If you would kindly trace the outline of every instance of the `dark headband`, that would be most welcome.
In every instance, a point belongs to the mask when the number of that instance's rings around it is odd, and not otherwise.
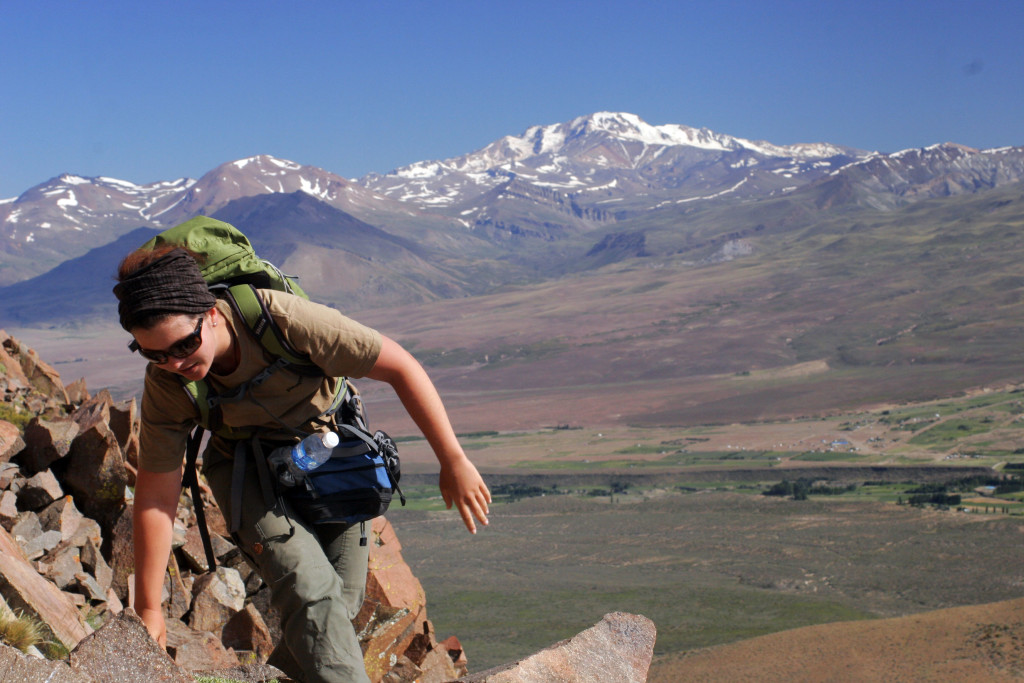
[[[216,299],[209,289],[194,258],[182,249],[176,249],[131,274],[114,287],[113,292],[119,300],[118,311],[122,327],[128,332],[149,314],[197,314],[204,313],[215,305]]]

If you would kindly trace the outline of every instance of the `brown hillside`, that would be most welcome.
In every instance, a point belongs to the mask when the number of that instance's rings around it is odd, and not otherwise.
[[[1024,599],[948,609],[890,619],[836,623],[806,627],[659,659],[652,663],[648,683],[678,683],[682,681],[788,681],[932,681],[991,682],[1024,680]]]

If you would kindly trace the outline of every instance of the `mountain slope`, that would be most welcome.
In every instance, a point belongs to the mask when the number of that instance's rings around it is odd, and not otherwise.
[[[430,300],[465,295],[472,287],[455,269],[449,272],[442,268],[445,259],[432,248],[381,230],[327,204],[304,192],[296,192],[289,194],[268,194],[234,200],[212,215],[241,229],[251,240],[258,254],[272,261],[286,272],[297,274],[304,288],[315,299],[348,310]]]
[[[926,681],[949,680],[984,683],[1019,681],[1024,671],[1024,657],[1020,645],[1024,638],[1024,624],[1020,619],[1024,599],[983,605],[960,607],[889,619],[849,622],[812,626],[654,660],[648,678],[649,683],[674,683],[678,681],[783,681],[787,682],[836,681]]]
[[[91,248],[111,241],[138,226],[168,228],[199,214],[211,215],[232,201],[246,197],[303,192],[346,213],[369,218],[373,224],[399,230],[410,230],[424,241],[443,245],[452,229],[452,222],[442,217],[421,217],[417,210],[376,195],[354,183],[321,169],[263,155],[221,164],[198,180],[185,179],[142,186],[109,178],[84,178],[65,174],[31,189],[12,201],[0,205],[0,269],[0,284],[11,283],[45,271],[66,259],[82,255]]]
[[[0,287],[0,317],[7,325],[30,325],[51,322],[58,324],[102,317],[116,321],[116,299],[112,293],[118,264],[129,253],[156,235],[158,230],[150,228],[137,228],[108,244],[90,250],[84,255],[64,262],[45,274],[4,287]]]

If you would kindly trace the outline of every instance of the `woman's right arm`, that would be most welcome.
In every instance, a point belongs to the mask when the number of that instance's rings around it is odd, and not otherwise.
[[[159,473],[138,469],[134,500],[133,523],[135,574],[135,610],[147,627],[150,634],[162,647],[166,647],[166,630],[162,610],[162,591],[172,543],[173,524],[181,490],[182,472],[181,468],[171,472]]]

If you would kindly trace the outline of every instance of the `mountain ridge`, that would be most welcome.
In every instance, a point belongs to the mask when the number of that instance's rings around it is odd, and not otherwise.
[[[377,230],[376,237],[411,255],[408,245],[418,245],[433,264],[419,266],[418,285],[405,289],[411,301],[477,294],[512,283],[536,282],[629,259],[736,258],[759,248],[752,236],[828,220],[838,211],[891,210],[926,199],[987,191],[1024,179],[1024,146],[980,151],[950,142],[883,155],[825,143],[776,145],[674,124],[651,126],[632,113],[599,112],[562,123],[531,127],[519,136],[506,136],[478,150],[449,160],[420,162],[386,174],[349,180],[321,169],[263,154],[221,164],[196,180],[185,178],[142,186],[106,177],[90,179],[65,173],[0,205],[0,263],[0,286],[26,280],[140,227],[163,228],[198,214],[215,214],[231,203],[253,197],[271,215],[299,192]],[[325,295],[335,300],[353,295],[354,278]],[[306,230],[306,259],[318,260],[313,245],[322,241]],[[367,299],[368,305],[402,303],[396,290],[383,300]],[[358,271],[367,251],[350,264]],[[334,224],[326,218],[309,226]]]

